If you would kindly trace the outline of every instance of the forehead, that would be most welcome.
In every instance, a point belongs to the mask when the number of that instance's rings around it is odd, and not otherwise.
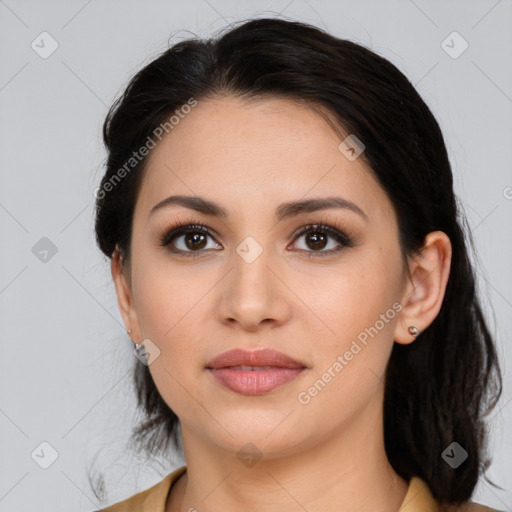
[[[390,204],[385,194],[361,159],[349,160],[339,149],[344,133],[336,133],[326,119],[310,106],[289,99],[269,98],[247,101],[230,97],[202,100],[173,127],[149,154],[145,178],[142,183],[137,208],[144,215],[157,203],[172,194],[199,195],[212,198],[239,212],[254,208],[261,212],[276,203],[307,197],[316,197],[341,194],[358,203],[370,215],[389,215]]]

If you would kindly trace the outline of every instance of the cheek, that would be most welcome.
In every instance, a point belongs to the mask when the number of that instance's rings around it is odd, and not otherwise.
[[[157,343],[167,344],[168,340],[172,339],[176,330],[180,329],[181,325],[187,314],[201,298],[201,286],[191,286],[190,275],[178,272],[161,257],[160,251],[149,251],[145,253],[141,251],[133,267],[133,292],[136,303],[137,310],[144,336],[153,340]]]
[[[332,388],[344,393],[348,390],[355,391],[369,385],[368,393],[376,385],[383,374],[393,346],[394,330],[398,313],[402,309],[398,300],[400,296],[401,270],[399,256],[393,248],[386,252],[373,248],[360,254],[354,264],[346,267],[351,271],[340,271],[331,276],[324,287],[324,293],[310,299],[320,304],[319,315],[329,330],[325,329],[326,334],[319,339],[322,349],[317,351],[315,376],[327,381],[330,376],[321,377],[328,369],[337,376],[333,381]]]
[[[396,311],[391,307],[400,297],[401,272],[395,254],[383,254],[378,251],[369,250],[362,254],[351,264],[325,276],[325,282],[323,287],[310,287],[309,297],[321,317],[334,333],[330,332],[326,338],[337,339],[343,343],[375,324],[379,320],[381,315],[385,315],[385,325],[378,323],[379,330],[387,333],[391,330]]]
[[[188,287],[183,288],[180,279],[162,278],[162,273],[146,271],[138,276],[134,284],[134,293],[137,298],[139,319],[143,336],[155,344],[159,351],[159,356],[149,365],[149,370],[156,386],[164,401],[180,418],[189,414],[193,414],[190,397],[193,387],[202,359],[198,356],[202,354],[195,341],[202,338],[197,332],[198,321],[197,316],[200,312],[201,306],[199,290]]]
[[[334,427],[348,418],[358,415],[375,397],[384,384],[384,374],[392,349],[394,328],[400,305],[394,298],[393,294],[382,290],[383,278],[376,275],[371,279],[366,275],[343,282],[332,296],[325,322],[335,332],[319,338],[318,348],[315,352],[315,363],[314,370],[302,389],[302,394],[297,397],[300,404],[304,404],[310,417],[325,415],[327,409],[332,415],[327,423]]]
[[[178,272],[170,265],[162,265],[161,260],[154,256],[141,254],[133,276],[133,291],[143,336],[149,339],[159,348],[161,356],[160,365],[155,365],[154,371],[161,373],[161,364],[172,373],[177,375],[187,371],[193,371],[192,362],[199,366],[198,354],[201,354],[195,340],[203,340],[199,328],[201,321],[201,314],[204,314],[205,296],[214,283],[213,278],[204,280],[191,278],[190,272]]]
[[[200,296],[197,292],[184,294],[179,280],[164,279],[159,275],[142,281],[138,288],[140,308],[139,315],[144,337],[149,338],[159,349],[159,357],[155,359],[149,367],[152,378],[165,403],[181,418],[197,417],[202,411],[196,411],[194,405],[199,403],[191,399],[191,393],[196,397],[197,393],[193,388],[202,362],[200,349],[197,344],[197,340],[203,339],[198,332],[197,326],[199,325],[197,316],[201,310]]]

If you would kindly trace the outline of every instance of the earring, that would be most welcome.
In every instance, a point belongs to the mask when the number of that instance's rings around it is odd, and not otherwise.
[[[144,350],[144,346],[135,342],[135,346],[134,353],[138,356],[139,360],[143,355],[145,358],[146,354]]]
[[[130,337],[131,340],[135,345],[134,353],[140,358],[141,356],[141,352],[144,348],[145,347],[141,344],[139,344],[136,342]],[[131,329],[126,331],[128,335],[131,335]]]
[[[416,327],[414,326],[409,326],[408,330],[410,334],[416,337],[422,332]]]

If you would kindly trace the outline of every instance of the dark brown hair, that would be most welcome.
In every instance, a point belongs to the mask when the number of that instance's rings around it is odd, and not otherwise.
[[[475,272],[470,261],[466,242],[474,244],[453,189],[452,173],[443,137],[436,119],[408,79],[387,60],[359,44],[335,37],[309,24],[279,19],[258,19],[246,21],[209,40],[193,39],[178,42],[138,72],[109,110],[103,129],[108,158],[96,203],[96,237],[99,248],[109,259],[117,245],[125,260],[129,259],[133,212],[148,158],[142,159],[112,187],[112,178],[170,115],[194,98],[197,102],[226,94],[247,100],[265,97],[280,97],[317,105],[329,112],[345,132],[356,135],[366,146],[362,157],[394,205],[398,219],[402,254],[409,255],[420,249],[428,232],[439,230],[447,233],[452,245],[451,271],[441,309],[435,320],[409,345],[395,344],[387,367],[384,406],[385,451],[395,471],[408,481],[414,475],[426,480],[436,500],[447,504],[462,503],[471,497],[479,478],[487,468],[487,430],[483,418],[496,405],[502,390],[502,379],[495,348],[475,288]],[[139,406],[147,418],[132,434],[133,442],[152,456],[180,446],[179,419],[160,396],[147,367],[135,359],[134,377]],[[470,455],[456,471],[443,460],[442,452],[455,441]]]

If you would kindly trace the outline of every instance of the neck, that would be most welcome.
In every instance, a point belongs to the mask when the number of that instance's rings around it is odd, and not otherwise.
[[[207,511],[220,510],[228,511],[243,510],[249,512],[282,512],[283,507],[293,510],[321,510],[327,512],[346,510],[352,512],[396,512],[402,504],[409,484],[395,472],[386,457],[383,438],[382,413],[376,414],[369,409],[358,417],[357,424],[346,425],[342,435],[309,442],[308,446],[293,446],[293,453],[270,458],[264,457],[251,466],[243,464],[234,452],[210,443],[182,425],[182,436],[188,471],[177,482],[168,498],[166,512],[197,510]]]

